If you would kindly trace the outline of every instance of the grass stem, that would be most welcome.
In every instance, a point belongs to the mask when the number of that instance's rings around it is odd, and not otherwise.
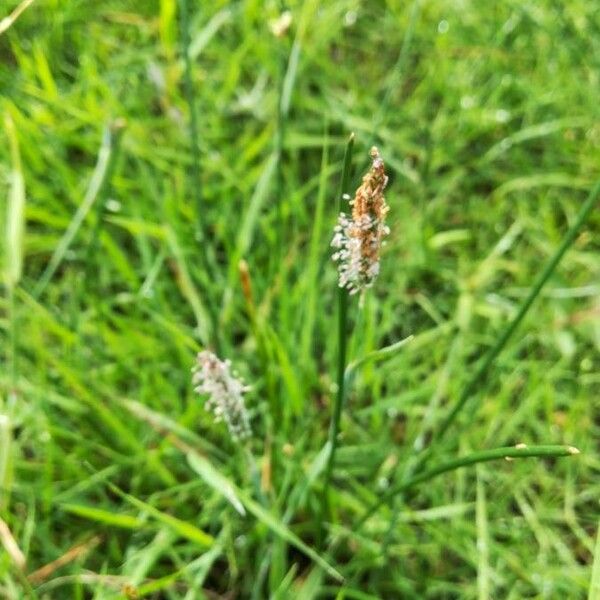
[[[187,0],[179,0],[180,31],[184,68],[184,91],[189,113],[188,127],[190,144],[191,164],[192,191],[196,210],[196,238],[200,245],[200,252],[204,267],[210,279],[214,279],[214,273],[215,269],[208,250],[209,245],[204,242],[209,234],[205,227],[205,208],[202,194],[201,165],[198,122],[196,111],[196,97],[194,89],[192,74],[192,63],[190,53],[190,30],[189,26],[190,20]],[[211,342],[215,351],[219,353],[221,347],[220,328],[218,312],[210,298],[207,302],[207,310],[211,325]]]
[[[338,290],[338,352],[337,375],[337,391],[328,436],[329,454],[325,471],[325,480],[323,492],[324,496],[324,505],[329,508],[329,488],[332,472],[335,465],[335,456],[340,425],[341,414],[345,396],[345,377],[348,334],[348,291],[340,286]],[[349,192],[352,153],[354,142],[354,134],[350,134],[344,156],[342,175],[339,196],[339,209],[341,213],[344,208],[344,195]]]
[[[192,191],[196,207],[197,225],[197,235],[200,239],[204,239],[205,235],[202,218],[202,196],[200,156],[198,125],[196,111],[196,101],[192,77],[192,67],[189,49],[190,43],[188,0],[180,0],[180,21],[183,61],[184,61],[184,91],[189,113],[188,127],[191,151],[191,164],[193,184]]]

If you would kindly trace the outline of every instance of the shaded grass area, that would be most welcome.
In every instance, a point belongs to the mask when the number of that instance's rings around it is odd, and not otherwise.
[[[65,562],[30,579],[39,596],[119,598],[128,584],[147,597],[364,598],[586,598],[590,581],[598,516],[598,394],[600,387],[600,267],[597,210],[559,266],[531,312],[494,365],[491,379],[438,449],[445,462],[482,449],[519,444],[575,444],[583,455],[566,461],[551,459],[493,463],[451,473],[414,489],[402,501],[394,521],[390,507],[382,507],[359,532],[352,526],[393,484],[393,475],[459,397],[478,360],[495,341],[570,226],[599,173],[600,133],[598,106],[600,15],[591,2],[330,2],[291,3],[294,20],[288,35],[276,39],[267,23],[279,14],[276,2],[197,3],[188,0],[192,78],[199,131],[200,183],[194,177],[176,2],[45,2],[34,3],[0,39],[1,111],[14,123],[26,198],[23,274],[10,302],[8,291],[0,298],[3,412],[11,416],[12,436],[1,514],[26,557],[28,574],[69,553]],[[350,361],[413,334],[416,338],[389,362],[362,366],[348,399],[330,494],[334,519],[320,513],[321,471],[336,378],[336,274],[328,253],[344,145],[349,131],[356,133],[355,183],[367,164],[368,147],[377,142],[389,168],[390,234],[379,279],[361,311],[351,302]],[[255,433],[250,453],[232,444],[222,426],[215,426],[190,388],[190,370],[196,350],[215,339],[210,307],[217,314],[220,350],[253,386],[249,399]],[[45,288],[38,287],[54,253],[89,190],[106,127],[121,117],[127,122],[110,184],[99,193]],[[3,594],[19,599],[28,587],[6,553],[0,557]],[[0,144],[2,197],[14,183],[8,126]],[[318,566],[301,545],[306,544],[346,579],[342,585]],[[253,296],[243,293],[239,260],[245,259]],[[323,534],[341,540],[326,552]],[[15,256],[5,251],[5,271]]]

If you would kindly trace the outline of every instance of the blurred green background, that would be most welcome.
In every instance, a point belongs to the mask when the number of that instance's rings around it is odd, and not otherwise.
[[[473,0],[279,2],[262,0],[199,2],[168,0],[130,1],[36,0],[0,36],[0,177],[4,280],[0,302],[1,366],[0,514],[27,560],[21,569],[8,552],[0,553],[0,595],[9,598],[436,598],[588,598],[599,509],[600,273],[600,220],[597,209],[494,367],[487,385],[475,395],[439,451],[446,458],[485,448],[523,443],[575,444],[583,453],[574,459],[505,461],[444,475],[376,514],[359,533],[352,526],[401,471],[417,438],[447,414],[485,350],[493,344],[565,233],[600,173],[600,6],[587,0],[477,2]],[[343,151],[349,132],[355,132],[354,180],[368,167],[368,148],[376,142],[387,164],[390,237],[384,250],[380,277],[361,309],[351,304],[353,358],[413,334],[415,341],[387,363],[362,369],[344,410],[334,489],[335,519],[327,523],[319,509],[319,453],[327,437],[336,358],[336,270],[329,257]],[[217,345],[254,389],[247,395],[254,431],[249,457],[205,411],[191,387],[190,370],[198,348]],[[267,513],[240,515],[222,493],[231,482]],[[323,572],[278,526],[308,545],[346,578],[343,584]],[[200,453],[227,484],[189,464],[189,448]],[[245,297],[238,273],[241,258],[248,266],[254,305]],[[285,9],[293,16],[288,31],[272,32]],[[322,535],[335,535],[343,541],[326,553]],[[2,2],[0,18],[9,15],[19,2]],[[190,87],[186,89],[185,47],[190,60]],[[197,126],[197,154],[190,122]]]

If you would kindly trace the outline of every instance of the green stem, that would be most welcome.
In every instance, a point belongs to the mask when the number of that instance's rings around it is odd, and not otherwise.
[[[277,251],[274,255],[276,262],[273,271],[275,274],[282,263],[283,247],[285,236],[284,230],[285,226],[284,222],[282,205],[283,199],[283,152],[285,131],[284,130],[286,114],[283,104],[283,90],[285,83],[286,58],[282,50],[278,48],[282,55],[279,59],[279,82],[277,102],[276,129],[275,133],[274,148],[276,159],[275,194],[277,229]]]
[[[433,479],[442,474],[475,464],[501,459],[506,459],[537,457],[560,457],[578,455],[580,450],[571,446],[549,445],[540,445],[542,446],[503,447],[477,452],[442,464],[403,481],[388,491],[374,504],[366,511],[355,526],[355,530],[359,527],[384,504],[394,497],[417,485]]]
[[[328,499],[331,476],[335,463],[335,456],[341,416],[345,395],[345,376],[348,330],[348,291],[340,287],[338,291],[338,340],[337,391],[329,430],[328,443],[330,449],[325,472],[325,480],[323,492],[324,496],[324,506],[329,507]],[[345,205],[344,195],[349,192],[351,164],[354,139],[353,132],[349,138],[345,151],[339,197],[339,212],[343,212]]]

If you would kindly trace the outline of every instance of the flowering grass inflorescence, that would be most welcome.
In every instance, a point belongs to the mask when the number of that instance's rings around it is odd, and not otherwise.
[[[387,184],[388,178],[385,174],[384,163],[377,148],[373,147],[370,152],[372,163],[370,170],[366,173],[350,204],[352,211],[351,218],[342,212],[335,228],[331,246],[336,249],[332,259],[338,263],[339,277],[339,286],[348,290],[350,294],[354,294],[371,286],[379,273],[379,256],[384,237],[389,234],[389,228],[384,224],[389,207],[385,201],[383,192]]]
[[[229,360],[222,361],[212,352],[205,350],[198,353],[196,363],[192,370],[193,374],[192,379],[195,391],[203,395],[207,395],[206,408],[214,414],[217,422],[224,421],[232,438],[236,441],[248,438],[251,433],[250,421],[244,400],[244,393],[250,389],[231,369],[231,364]]]

